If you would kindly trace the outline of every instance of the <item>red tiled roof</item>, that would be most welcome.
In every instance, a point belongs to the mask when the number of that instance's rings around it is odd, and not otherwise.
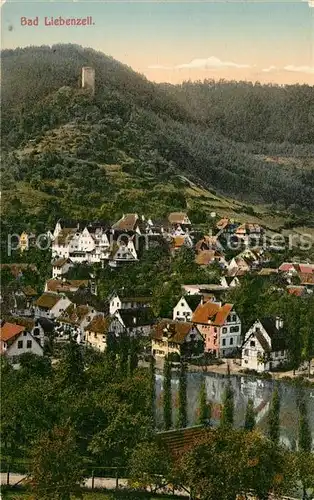
[[[279,267],[279,271],[283,272],[287,272],[292,269],[295,268],[296,264],[290,263],[284,263]]]
[[[233,307],[233,304],[226,304],[222,305],[212,302],[208,301],[203,304],[200,304],[197,308],[192,317],[192,321],[196,323],[206,324],[210,323],[216,326],[222,326],[225,322],[227,318]]]
[[[25,327],[20,325],[6,322],[0,327],[0,340],[5,342],[11,339],[25,330]]]

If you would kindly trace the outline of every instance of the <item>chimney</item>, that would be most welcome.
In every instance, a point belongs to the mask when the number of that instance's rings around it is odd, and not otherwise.
[[[204,303],[204,295],[201,295],[201,297],[200,304],[203,305]]]
[[[276,317],[276,329],[279,330],[283,328],[283,322],[282,318],[278,317]]]

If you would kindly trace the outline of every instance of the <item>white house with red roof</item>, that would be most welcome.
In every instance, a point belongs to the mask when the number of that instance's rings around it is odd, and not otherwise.
[[[2,321],[0,329],[1,354],[11,359],[13,363],[18,362],[18,357],[25,353],[31,353],[39,356],[43,356],[43,347],[40,343],[40,339],[32,335],[24,326],[8,322]]]

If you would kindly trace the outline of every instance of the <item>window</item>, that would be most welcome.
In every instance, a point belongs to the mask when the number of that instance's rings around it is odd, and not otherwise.
[[[231,317],[230,314],[227,318],[227,322],[230,322],[231,321]]]
[[[255,347],[255,342],[253,339],[251,342],[250,340],[250,345],[251,347]]]
[[[276,351],[275,353],[275,357],[278,357],[279,353],[279,352]]]
[[[222,339],[222,345],[225,346],[226,344],[226,339]]]
[[[234,314],[232,317],[232,321],[235,322],[236,322],[237,318],[238,317]]]
[[[218,328],[214,327],[214,333],[217,333],[217,329]]]
[[[177,312],[177,316],[180,314],[178,310]]]
[[[283,349],[281,352],[281,356],[284,356],[285,352]]]
[[[23,336],[26,336],[27,334],[27,332],[25,330],[23,333]]]
[[[239,332],[239,326],[235,326],[230,328],[230,332],[234,333]]]
[[[19,341],[18,342],[17,348],[19,349],[22,349],[23,347],[23,341],[21,340]]]
[[[29,348],[27,349],[32,348],[32,340],[27,340],[27,346],[25,347]]]
[[[182,307],[184,307],[184,303],[182,301],[181,306]]]
[[[227,333],[227,328],[225,327],[222,328],[222,332],[223,334]]]
[[[230,343],[229,344],[230,346],[233,345],[233,337],[230,338]]]
[[[249,350],[247,349],[244,350],[244,355],[247,356],[249,355]]]

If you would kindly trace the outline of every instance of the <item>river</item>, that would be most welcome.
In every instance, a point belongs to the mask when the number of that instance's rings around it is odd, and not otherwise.
[[[248,398],[253,399],[255,409],[257,426],[264,430],[266,429],[268,413],[274,384],[273,380],[261,380],[255,377],[231,375],[230,380],[235,394],[235,427],[243,425]],[[223,375],[211,373],[194,373],[188,372],[187,380],[188,424],[194,426],[197,422],[199,392],[201,384],[204,379],[207,393],[207,398],[212,404],[212,420],[214,425],[218,425],[224,391],[228,382],[228,377]],[[296,448],[298,427],[298,413],[296,403],[298,389],[293,385],[280,381],[278,385],[281,398],[281,410],[280,414],[281,432],[281,441],[292,449]],[[162,392],[163,378],[162,374],[156,374],[156,402],[157,426],[162,430]],[[307,403],[309,420],[314,440],[314,388],[304,388]],[[175,423],[178,404],[178,391],[179,383],[177,373],[173,372],[172,377],[173,421]]]

